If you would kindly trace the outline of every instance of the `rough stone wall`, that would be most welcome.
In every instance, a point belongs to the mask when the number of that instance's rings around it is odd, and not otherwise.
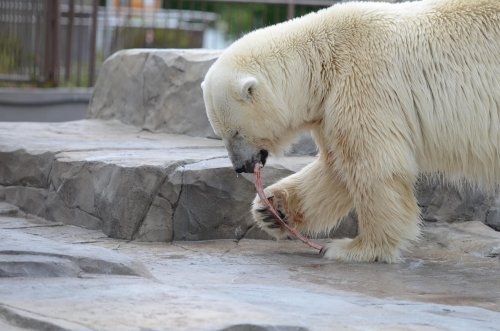
[[[237,175],[232,168],[225,149],[220,140],[150,132],[114,121],[83,120],[66,123],[0,123],[0,199],[17,206],[25,212],[53,221],[101,230],[110,237],[130,240],[153,241],[260,238],[269,238],[264,233],[255,228],[249,211],[255,192],[252,175]],[[312,161],[311,157],[284,158],[284,165],[273,159],[266,167],[265,182],[270,183],[290,174]]]

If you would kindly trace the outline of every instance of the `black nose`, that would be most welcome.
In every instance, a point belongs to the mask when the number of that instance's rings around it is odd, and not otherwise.
[[[261,149],[259,155],[260,153],[260,162],[263,164],[261,165],[265,165],[268,155],[269,154],[267,150]]]

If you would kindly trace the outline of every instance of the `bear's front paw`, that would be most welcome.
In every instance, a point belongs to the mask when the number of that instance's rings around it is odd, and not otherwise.
[[[277,239],[281,239],[286,238],[288,234],[286,229],[277,221],[272,213],[268,209],[257,195],[253,203],[252,213],[255,220],[258,226],[267,233],[271,236]],[[278,197],[273,194],[265,193],[271,203],[275,208],[279,215],[285,223],[289,224],[289,218],[286,212],[284,207],[284,203],[283,199]]]

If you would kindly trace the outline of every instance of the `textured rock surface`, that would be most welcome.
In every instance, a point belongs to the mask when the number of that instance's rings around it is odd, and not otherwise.
[[[101,232],[39,220],[14,217],[0,217],[0,274],[4,276],[0,290],[0,329],[5,330],[183,330],[267,331],[394,330],[497,330],[500,313],[499,246],[500,234],[476,221],[458,224],[426,223],[422,240],[401,264],[343,264],[324,260],[300,243],[289,241],[242,240],[238,242],[228,240],[158,244],[122,241],[105,237]]]
[[[173,239],[193,240],[223,238],[240,239],[244,237],[267,238],[260,230],[252,229],[253,223],[249,212],[250,204],[255,194],[252,176],[237,176],[231,166],[222,142],[218,140],[168,134],[153,133],[115,121],[84,120],[66,123],[18,123],[0,124],[0,197],[29,213],[54,221],[77,225],[92,229],[102,229],[106,235],[116,238],[133,239],[144,241],[169,241]],[[270,183],[299,169],[313,159],[306,157],[290,157],[270,162],[266,168],[264,180]],[[347,221],[341,232],[356,233]]]
[[[20,231],[5,231],[1,233],[0,254],[0,277],[77,277],[83,273],[98,274],[140,276],[149,277],[149,273],[140,263],[126,256],[116,253],[111,250],[95,246],[85,246],[81,247],[68,245],[63,243]],[[0,217],[0,223],[3,230],[11,230],[43,227],[54,228],[57,234],[57,228],[63,225],[59,223],[50,223],[40,220],[29,220],[17,217],[4,218]],[[95,235],[102,238],[103,236],[96,233]]]
[[[483,192],[466,185],[460,188],[444,183],[440,183],[436,180],[431,180],[424,178],[417,184],[417,194],[419,203],[422,213],[422,217],[425,221],[432,222],[437,222],[441,221],[450,222],[460,222],[477,221],[482,222],[494,229],[500,232],[500,200],[497,192]]]
[[[119,51],[105,61],[99,75],[90,104],[88,114],[89,118],[112,119],[117,119],[127,124],[135,125],[148,130],[204,137],[215,137],[207,119],[200,86],[206,72],[221,51],[199,50],[163,50],[133,49]]]

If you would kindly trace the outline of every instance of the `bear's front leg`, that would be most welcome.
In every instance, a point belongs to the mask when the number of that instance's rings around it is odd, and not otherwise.
[[[413,182],[404,177],[394,175],[392,178],[384,180],[361,192],[354,193],[357,197],[355,206],[358,216],[358,236],[353,239],[345,239],[335,240],[325,246],[321,253],[326,258],[349,262],[385,262],[390,263],[397,262],[400,257],[400,250],[405,248],[414,240],[418,238],[420,229],[419,209],[414,195]]]
[[[337,226],[342,218],[352,209],[352,201],[345,186],[331,169],[327,167],[324,161],[319,159],[295,174],[285,178],[265,189],[265,193],[280,215],[290,226],[305,234],[313,234],[326,233]],[[277,239],[283,239],[289,235],[274,218],[257,195],[253,202],[252,213],[257,225],[268,234]]]

